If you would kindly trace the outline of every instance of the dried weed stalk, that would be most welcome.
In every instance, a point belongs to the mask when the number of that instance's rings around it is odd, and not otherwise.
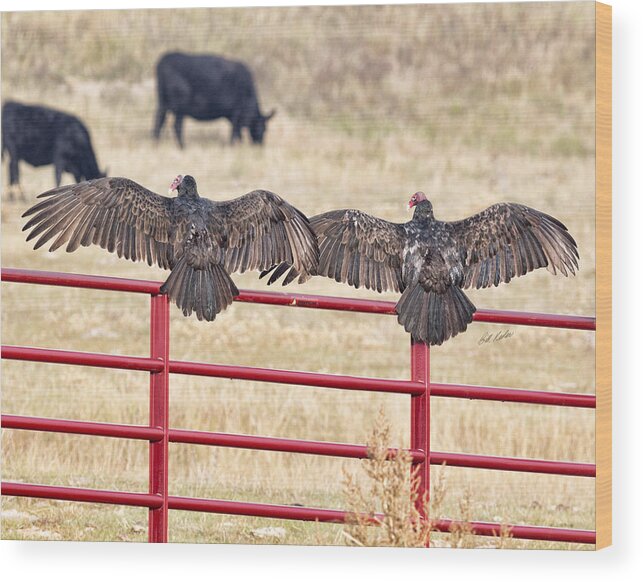
[[[384,413],[380,411],[379,417],[368,441],[368,458],[362,462],[363,471],[367,480],[365,486],[360,483],[356,476],[344,471],[344,491],[350,516],[343,533],[350,545],[367,546],[425,547],[429,545],[434,523],[429,516],[440,516],[447,492],[447,488],[444,467],[437,471],[433,483],[431,500],[425,495],[421,496],[419,490],[420,481],[417,468],[412,466],[412,457],[407,451],[391,449],[391,430]],[[445,545],[455,548],[471,548],[480,547],[472,523],[472,491],[468,488],[459,502],[459,519],[452,524],[446,540],[436,540],[437,547]],[[510,528],[503,526],[493,545],[488,547],[505,548],[511,538]]]
[[[419,488],[420,481],[417,472],[412,466],[412,456],[406,451],[390,452],[390,425],[381,411],[368,443],[368,458],[361,463],[369,484],[364,489],[355,477],[345,471],[344,489],[351,518],[347,524],[344,533],[351,545],[373,546],[422,547],[428,545],[430,532],[430,522],[422,517],[428,514],[428,498],[420,499]]]

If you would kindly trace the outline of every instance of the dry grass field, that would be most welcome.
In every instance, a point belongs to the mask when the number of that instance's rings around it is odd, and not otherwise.
[[[421,189],[429,194],[439,219],[456,220],[501,200],[525,203],[559,217],[580,244],[581,270],[575,278],[554,277],[542,270],[500,288],[470,293],[477,307],[594,315],[594,4],[546,4],[302,8],[3,14],[2,27],[2,97],[53,106],[79,115],[90,129],[100,165],[164,194],[176,173],[195,175],[202,195],[225,200],[261,186],[279,193],[307,213],[352,206],[394,221],[408,220],[404,208],[410,194]],[[408,379],[409,340],[393,318],[234,304],[211,325],[171,312],[171,358]],[[396,445],[409,446],[409,397],[177,376],[171,378],[171,427],[359,443],[365,442],[382,407],[387,413]],[[587,393],[594,391],[594,340],[593,333],[473,324],[467,332],[432,351],[431,371],[434,381]],[[245,60],[254,71],[263,108],[278,108],[263,147],[228,146],[229,123],[185,123],[186,150],[178,150],[167,128],[159,145],[150,138],[155,103],[154,62],[169,49],[220,53]],[[171,494],[340,508],[345,505],[342,468],[361,476],[360,461],[187,445],[170,445]],[[4,283],[2,287],[2,343],[136,355],[149,353],[148,297]],[[590,462],[594,460],[594,415],[592,410],[432,398],[432,449]],[[12,414],[145,424],[148,416],[148,375],[143,373],[2,361],[2,412]],[[594,483],[592,479],[453,468],[445,470],[444,516],[460,518],[462,498],[471,499],[471,519],[594,529]],[[147,444],[140,442],[4,430],[2,452],[3,480],[143,491],[147,488]],[[6,497],[2,501],[4,539],[110,540],[145,541],[146,510]],[[20,215],[39,193],[53,186],[53,169],[21,166],[28,203],[2,203],[2,266],[153,279],[166,277],[160,270],[120,260],[99,248],[82,248],[75,253],[35,251],[25,242]],[[179,512],[172,512],[170,541],[214,543],[347,544],[341,526]],[[378,298],[377,294],[318,279],[292,291]],[[496,344],[478,345],[483,333],[509,328],[514,336]],[[585,548],[581,546],[508,540],[504,546],[520,548]],[[234,277],[241,288],[265,289],[254,273]],[[494,540],[479,537],[477,546],[494,545]]]

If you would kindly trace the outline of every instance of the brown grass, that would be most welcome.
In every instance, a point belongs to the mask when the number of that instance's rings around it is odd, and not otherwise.
[[[470,293],[478,307],[594,314],[593,4],[425,6],[251,10],[3,14],[3,97],[46,103],[79,114],[89,125],[100,163],[163,194],[176,173],[193,173],[203,194],[222,200],[260,186],[276,191],[310,215],[330,208],[357,207],[390,220],[407,220],[402,210],[410,192],[427,190],[441,219],[458,219],[500,200],[520,201],[555,215],[566,223],[579,244],[582,270],[573,280],[537,272],[497,289]],[[209,326],[172,312],[172,358],[408,379],[408,338],[393,318],[236,304]],[[364,443],[382,405],[393,425],[391,439],[396,446],[408,446],[409,401],[407,397],[178,376],[171,379],[172,427]],[[149,140],[154,105],[153,63],[162,50],[177,48],[214,51],[246,59],[256,72],[263,105],[279,107],[263,148],[226,146],[229,125],[186,123],[186,150],[179,152],[168,136],[157,146]],[[144,297],[90,291],[3,284],[2,343],[142,355],[148,351],[148,300]],[[513,338],[491,345],[478,345],[481,334],[499,327],[475,323],[467,333],[432,351],[431,372],[435,381],[593,393],[594,334],[512,326]],[[338,507],[343,505],[341,473],[357,461],[186,445],[171,446],[171,494]],[[587,410],[433,398],[431,436],[433,449],[591,462],[594,457],[594,412]],[[148,383],[146,374],[4,361],[2,405],[5,413],[146,424]],[[146,444],[88,437],[3,431],[3,477],[12,480],[145,491],[147,487]],[[473,519],[593,528],[593,479],[446,468],[443,517],[457,517],[462,496],[471,489]],[[7,498],[2,507],[27,515],[4,523],[3,537],[35,538],[34,528],[65,539],[144,539],[145,510]],[[164,272],[120,260],[99,249],[81,249],[76,253],[33,251],[21,232],[23,204],[2,206],[2,266],[162,279]],[[342,527],[172,512],[172,541],[266,543],[250,532],[264,523],[287,529],[281,543],[345,544]],[[53,185],[52,167],[36,169],[22,165],[22,181],[30,199]],[[296,291],[363,297],[378,295],[317,278]],[[234,277],[242,288],[265,288],[254,273]],[[176,40],[173,26],[195,23],[190,39]],[[574,546],[512,540],[516,546],[534,548]]]

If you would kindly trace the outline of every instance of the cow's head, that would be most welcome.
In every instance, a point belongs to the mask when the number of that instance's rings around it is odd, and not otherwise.
[[[98,179],[106,177],[110,174],[108,168],[106,168],[103,172],[99,170],[94,172],[89,172],[85,174],[79,173],[80,174],[75,174],[77,181]],[[73,170],[68,170],[73,173]]]
[[[262,144],[267,126],[267,122],[275,115],[276,111],[274,109],[267,115],[263,115],[259,113],[252,122],[249,128],[250,134],[252,139],[255,144]]]

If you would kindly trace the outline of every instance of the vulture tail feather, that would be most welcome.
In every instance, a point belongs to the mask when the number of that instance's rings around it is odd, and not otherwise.
[[[425,290],[418,282],[406,288],[396,306],[398,321],[412,337],[416,341],[420,341],[430,345],[438,345],[461,332],[465,331],[468,325],[473,319],[476,308],[460,288],[452,286],[448,287],[445,293],[440,294]]]
[[[218,313],[227,308],[239,293],[238,289],[221,264],[209,264],[203,268],[196,268],[188,264],[186,258],[182,257],[174,266],[168,278],[161,288],[161,293],[167,293],[171,301],[175,303],[182,311],[184,315],[188,316],[195,312],[199,320],[213,321]]]

